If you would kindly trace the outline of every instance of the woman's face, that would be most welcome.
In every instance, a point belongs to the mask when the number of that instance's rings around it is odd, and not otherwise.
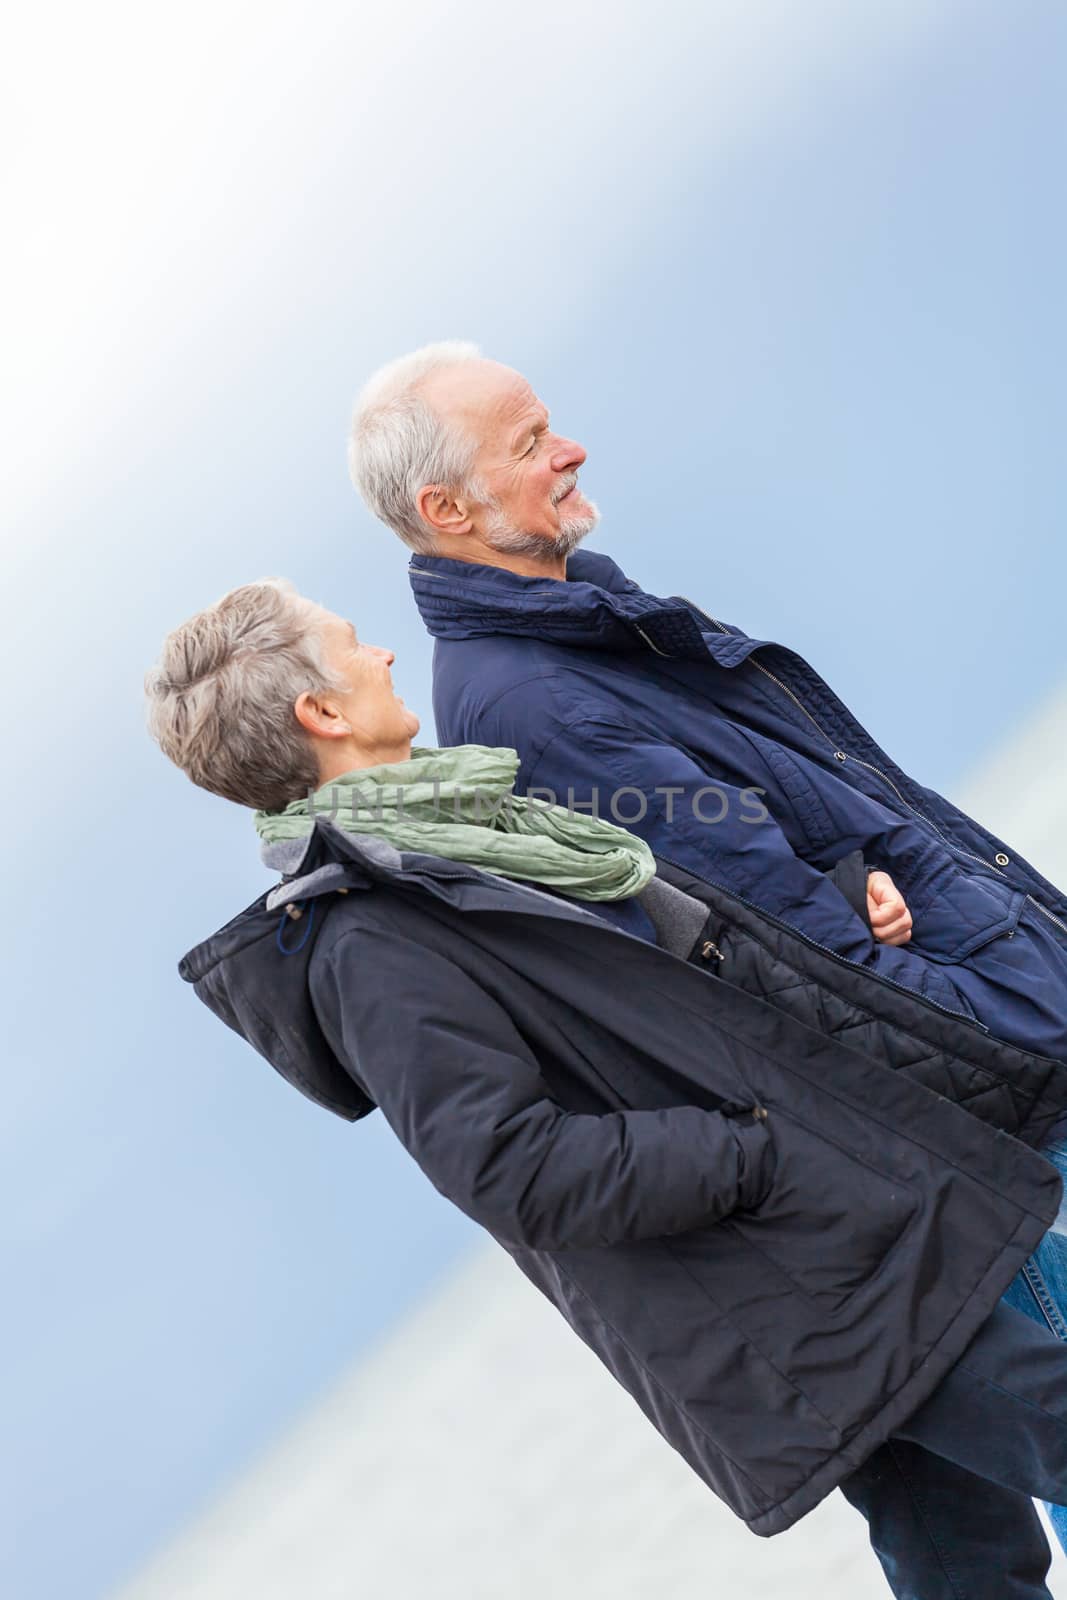
[[[393,688],[390,669],[395,658],[392,650],[360,641],[352,622],[317,607],[321,620],[322,654],[331,669],[350,685],[347,691],[332,691],[328,698],[335,703],[355,742],[361,750],[373,755],[384,752],[383,759],[397,746],[408,746],[420,727],[418,715],[409,710]]]

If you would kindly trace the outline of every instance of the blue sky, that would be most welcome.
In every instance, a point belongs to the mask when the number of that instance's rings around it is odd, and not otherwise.
[[[343,445],[352,396],[377,363],[433,337],[467,337],[526,372],[562,427],[590,450],[583,478],[604,514],[595,540],[653,592],[688,594],[713,613],[804,652],[904,767],[949,794],[1067,675],[1062,629],[1065,226],[1062,203],[1066,16],[1050,4],[687,4],[598,6],[590,1],[525,11],[471,3],[380,8],[194,5],[171,27],[139,7],[43,8],[17,25],[0,98],[18,156],[4,180],[16,246],[10,263],[5,550],[12,587],[4,735],[16,755],[7,831],[8,1096],[0,1137],[0,1248],[10,1308],[3,1332],[11,1540],[0,1552],[0,1589],[26,1600],[102,1597],[201,1506],[474,1242],[474,1227],[439,1198],[376,1115],[353,1129],[303,1101],[197,1003],[176,975],[176,959],[265,886],[249,819],[172,771],[143,733],[140,680],[165,631],[239,581],[281,573],[398,652],[394,680],[430,735],[429,649],[407,595],[404,548],[364,512],[348,484]]]

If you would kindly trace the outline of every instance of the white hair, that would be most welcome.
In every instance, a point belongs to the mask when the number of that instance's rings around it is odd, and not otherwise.
[[[439,485],[483,502],[490,499],[487,489],[473,475],[478,442],[454,422],[438,414],[418,392],[429,375],[483,357],[479,347],[467,341],[444,341],[425,346],[380,368],[362,389],[353,412],[348,457],[352,480],[370,509],[411,548],[422,553],[433,553],[436,536],[417,510],[417,494],[427,484]]]
[[[145,676],[148,729],[163,751],[198,786],[241,804],[275,812],[320,786],[318,764],[311,740],[296,718],[293,705],[301,693],[345,692],[350,686],[327,666],[320,624],[311,604],[284,579],[265,579],[230,591],[213,606],[187,620],[165,639],[159,661]]]

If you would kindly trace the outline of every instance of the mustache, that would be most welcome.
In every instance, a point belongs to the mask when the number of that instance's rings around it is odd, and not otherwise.
[[[577,473],[570,473],[561,479],[552,494],[552,503],[556,504],[573,488],[577,486]]]

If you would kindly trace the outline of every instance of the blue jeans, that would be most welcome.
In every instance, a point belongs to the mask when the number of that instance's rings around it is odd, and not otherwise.
[[[952,972],[953,981],[995,1036],[1007,1039],[1021,1048],[1055,1060],[1067,1061],[1067,935],[1050,916],[1025,903],[1013,934],[991,940]],[[1004,1296],[1006,1302],[1052,1332],[1060,1341],[1067,1341],[1067,1197],[1058,1219]],[[1061,1126],[1058,1139],[1042,1148],[1041,1153],[1051,1160],[1067,1183],[1067,1127]],[[1046,1505],[1058,1541],[1067,1551],[1067,1507]]]
[[[868,1521],[871,1543],[898,1600],[1047,1600],[1048,1546],[1030,1495],[1058,1497],[1043,1500],[1059,1542],[1067,1549],[1067,1495],[1046,1481],[1039,1484],[1032,1475],[1039,1453],[1026,1440],[1033,1412],[1038,1421],[1043,1407],[1063,1410],[1062,1394],[1067,1368],[1057,1378],[1056,1361],[1067,1358],[1067,1139],[1041,1150],[1065,1178],[1065,1198],[1055,1224],[1004,1294],[997,1312],[927,1403],[841,1487],[843,1494]],[[1018,1312],[1030,1321],[1020,1330]]]
[[[1041,1153],[1054,1164],[1065,1181],[1065,1197],[1055,1223],[1038,1248],[1025,1264],[1003,1297],[1004,1301],[1050,1331],[1061,1341],[1067,1341],[1067,1139],[1042,1148]],[[1067,1550],[1067,1507],[1044,1503],[1059,1543]]]
[[[867,1518],[872,1543],[896,1600],[1050,1600],[1046,1581],[1051,1552],[1031,1496],[1058,1503],[1067,1500],[1067,1346],[1048,1329],[1002,1301],[955,1364],[923,1405],[840,1486],[845,1498]]]
[[[1067,1480],[1034,1471],[1042,1464],[1043,1449],[1030,1434],[1047,1430],[1052,1412],[1067,1412],[1067,1368],[1056,1377],[1056,1360],[1067,1360],[1067,1200],[1052,1228],[1011,1284],[992,1318],[928,1402],[841,1487],[844,1496],[868,1519],[871,1542],[895,1596],[903,1600],[1048,1600],[1049,1549],[1031,1495],[1043,1500],[1059,1542],[1067,1549]],[[1054,1060],[1067,1060],[1067,938],[1048,917],[1026,905],[1012,934],[988,942],[951,976],[976,1016],[997,1036]],[[1067,1180],[1067,1127],[1041,1150]]]

